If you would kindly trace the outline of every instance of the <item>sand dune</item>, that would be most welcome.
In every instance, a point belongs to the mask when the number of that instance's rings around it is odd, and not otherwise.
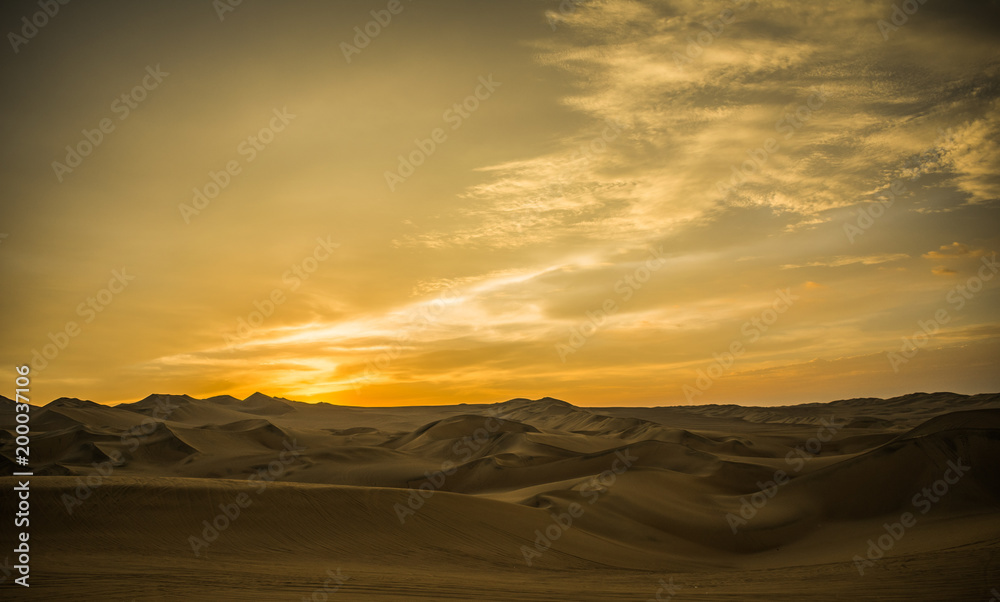
[[[64,397],[32,413],[32,537],[40,550],[33,558],[34,595],[53,600],[72,590],[76,599],[299,599],[311,596],[330,570],[350,576],[329,599],[635,600],[666,599],[660,579],[673,579],[684,596],[703,599],[986,599],[1000,579],[1000,482],[1000,395],[917,394],[889,400],[855,400],[787,407],[581,408],[550,398],[478,405],[371,409],[305,404],[256,393],[246,399],[155,395],[116,408]],[[0,398],[0,457],[13,469],[13,404]],[[868,548],[906,513],[916,522],[872,561]],[[1,512],[13,512],[13,499],[3,497]]]

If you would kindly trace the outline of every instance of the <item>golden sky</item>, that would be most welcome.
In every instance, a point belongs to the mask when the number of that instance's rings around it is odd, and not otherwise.
[[[353,405],[445,404],[552,395],[579,405],[780,404],[944,390],[968,393],[1000,390],[997,268],[1000,116],[998,2],[875,2],[578,0],[292,2],[201,1],[69,3],[47,17],[35,2],[5,2],[2,187],[3,364],[33,363],[33,402],[69,396],[109,403],[136,400],[154,392],[245,396],[257,390],[294,399]]]

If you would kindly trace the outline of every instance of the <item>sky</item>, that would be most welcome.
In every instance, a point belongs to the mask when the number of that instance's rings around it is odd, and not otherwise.
[[[3,160],[0,166],[0,271],[4,283],[2,364],[12,367],[30,364],[34,403],[66,396],[116,404],[156,393],[246,396],[255,391],[305,401],[367,406],[473,403],[553,396],[581,406],[720,404],[772,405],[900,395],[917,391],[992,392],[1000,391],[997,259],[1000,187],[1000,3],[993,1],[801,1],[583,0],[266,2],[262,0],[5,3],[0,12],[8,46],[0,53]]]

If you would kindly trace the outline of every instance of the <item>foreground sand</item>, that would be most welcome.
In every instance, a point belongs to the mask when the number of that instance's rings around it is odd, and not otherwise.
[[[257,394],[245,400],[155,396],[115,409],[77,400],[59,400],[33,413],[33,464],[32,495],[32,571],[30,591],[2,584],[4,599],[427,600],[737,600],[754,599],[989,600],[1000,581],[1000,396],[916,395],[890,400],[858,400],[782,408],[578,408],[556,400],[513,400],[504,404],[382,409],[312,406]],[[0,516],[13,516],[12,478],[0,478]],[[5,470],[10,475],[11,437],[2,435]],[[3,402],[0,427],[10,429],[8,404]]]

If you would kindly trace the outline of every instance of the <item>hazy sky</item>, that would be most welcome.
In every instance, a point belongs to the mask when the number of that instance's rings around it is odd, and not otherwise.
[[[70,2],[48,17],[34,1],[3,5],[3,141],[0,264],[4,284],[2,360],[9,367],[32,361],[36,403],[67,395],[103,402],[133,401],[153,392],[246,395],[256,390],[301,400],[358,405],[441,404],[551,395],[581,405],[774,404],[945,390],[970,393],[1000,390],[997,268],[1000,116],[999,2],[773,1],[459,1],[274,2],[176,2]]]

